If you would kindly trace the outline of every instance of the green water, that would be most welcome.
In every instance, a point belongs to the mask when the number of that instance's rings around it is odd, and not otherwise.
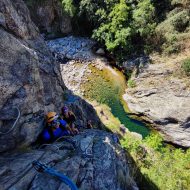
[[[150,131],[145,124],[140,121],[130,118],[128,114],[126,112],[123,105],[121,100],[122,94],[123,94],[126,87],[126,82],[124,77],[118,70],[117,73],[119,75],[114,75],[110,70],[106,69],[105,69],[101,71],[93,67],[90,67],[90,68],[92,72],[90,76],[88,77],[89,81],[89,82],[85,84],[85,96],[91,100],[95,100],[100,103],[108,105],[111,109],[111,111],[114,116],[115,117],[119,119],[121,123],[125,125],[130,131],[139,133],[144,137],[148,136],[150,133]]]

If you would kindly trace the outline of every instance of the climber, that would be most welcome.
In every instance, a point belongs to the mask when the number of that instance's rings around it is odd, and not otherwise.
[[[59,116],[55,113],[57,112],[49,112],[46,116],[46,127],[42,133],[41,135],[43,142],[51,142],[62,136],[68,135],[72,135],[72,131],[69,126],[65,120],[59,119]]]
[[[71,129],[73,134],[79,134],[79,130],[77,129],[75,124],[76,118],[75,114],[71,111],[70,112],[67,106],[63,106],[61,110],[61,115],[62,119],[66,121],[69,125],[70,129]]]

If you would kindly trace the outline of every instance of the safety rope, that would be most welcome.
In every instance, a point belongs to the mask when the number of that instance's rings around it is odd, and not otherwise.
[[[48,174],[59,179],[65,183],[65,184],[69,186],[71,190],[78,190],[77,186],[66,176],[64,174],[60,173],[52,168],[51,168],[46,165],[41,163],[42,162],[37,161],[33,161],[33,163],[32,163],[34,168],[39,172],[47,173]]]
[[[19,119],[21,114],[20,115],[20,111],[18,107],[14,107],[17,109],[18,113],[18,114],[17,118],[13,124],[14,125],[10,128],[12,129],[10,129],[6,132],[0,132],[0,135],[6,135],[13,131],[16,126],[17,123]]]
[[[61,137],[60,137],[53,142],[54,143],[56,143],[61,140],[64,142],[66,142],[72,145],[72,148],[70,149],[75,150],[77,147],[74,141],[70,139],[67,138],[71,136],[63,136]],[[51,144],[53,143],[49,144],[43,144],[39,146],[38,150],[42,149],[44,147],[49,147],[47,146],[51,147],[55,147],[57,151],[58,149],[58,152],[63,145],[61,144],[60,146],[55,144]]]

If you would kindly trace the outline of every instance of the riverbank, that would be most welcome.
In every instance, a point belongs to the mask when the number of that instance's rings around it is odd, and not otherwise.
[[[188,77],[183,76],[180,63],[189,55],[189,52],[183,52],[183,54],[181,55],[172,56],[167,58],[156,55],[152,57],[152,64],[147,65],[137,76],[131,79],[135,84],[135,87],[126,89],[126,93],[123,97],[128,104],[129,108],[132,112],[142,116],[146,120],[147,120],[152,124],[155,129],[159,131],[162,135],[165,141],[185,147],[190,147],[190,111],[190,85]]]

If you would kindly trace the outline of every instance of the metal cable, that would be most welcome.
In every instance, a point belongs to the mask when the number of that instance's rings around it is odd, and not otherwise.
[[[13,131],[16,126],[17,123],[19,119],[21,114],[19,108],[18,107],[14,107],[17,109],[18,113],[17,119],[15,121],[12,127],[11,126],[11,130],[10,128],[7,132],[0,132],[0,135],[6,135]]]

